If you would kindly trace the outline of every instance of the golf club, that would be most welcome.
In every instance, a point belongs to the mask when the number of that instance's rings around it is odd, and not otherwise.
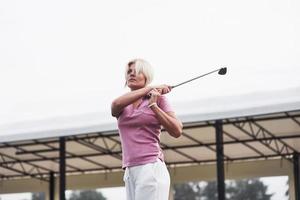
[[[218,71],[218,74],[221,75],[225,75],[227,72],[227,68],[225,67],[226,68],[221,68],[207,73],[196,77],[191,79],[178,84],[170,87],[172,88],[172,89],[177,87],[179,86],[195,80],[205,76],[213,73]]]
[[[182,85],[190,82],[205,76],[213,73],[218,72],[219,75],[225,75],[227,73],[227,69],[225,66],[224,68],[220,68],[216,70],[214,70],[205,74],[195,77],[186,81],[185,81],[173,86],[171,86],[171,89],[175,88]],[[148,94],[146,97],[146,98],[150,98],[151,96],[151,94]]]

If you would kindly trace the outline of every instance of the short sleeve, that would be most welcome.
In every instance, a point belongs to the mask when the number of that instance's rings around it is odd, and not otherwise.
[[[167,97],[163,95],[161,96],[160,97],[158,101],[158,106],[165,112],[174,112],[174,111],[169,102],[167,98],[165,98]]]

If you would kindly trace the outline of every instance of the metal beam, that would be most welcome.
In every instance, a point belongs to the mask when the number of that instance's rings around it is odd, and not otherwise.
[[[182,136],[184,136],[192,141],[197,143],[198,147],[200,146],[204,146],[215,153],[216,153],[216,149],[214,148],[210,145],[205,145],[207,144],[196,139],[184,132],[182,132]],[[231,159],[229,156],[225,155],[224,156],[225,158],[229,160]]]
[[[293,159],[294,173],[294,180],[295,196],[295,200],[300,200],[300,190],[299,192],[300,184],[300,162],[299,164],[300,158],[300,154],[295,152],[293,155]]]
[[[54,172],[51,171],[49,174],[49,200],[54,200],[55,188],[55,181]]]
[[[0,154],[0,167],[16,172],[21,174],[25,176],[30,176],[39,179],[43,181],[48,181],[48,180],[40,175],[38,176],[32,175],[31,172],[35,170],[36,172],[37,170],[38,174],[41,174],[40,170],[44,170],[47,171],[47,168],[28,162],[25,161],[24,163],[32,167],[30,170],[26,170],[24,166],[22,161],[9,155],[8,155],[1,153]],[[18,168],[20,168],[23,170],[20,170],[13,167],[17,164],[18,164]],[[5,160],[12,160],[13,163],[7,163],[9,162]]]
[[[285,136],[277,136],[267,130],[258,123],[260,121],[288,119],[292,120],[298,124],[300,123],[297,117],[300,117],[300,113],[290,112],[286,112],[279,115],[256,116],[232,118],[222,122],[223,126],[226,124],[231,124],[242,129],[252,136],[250,139],[241,139],[232,137],[223,130],[223,136],[229,136],[232,140],[223,142],[223,147],[227,144],[242,144],[256,152],[259,155],[248,157],[228,158],[223,154],[223,162],[227,160],[229,164],[232,161],[239,160],[260,159],[280,156],[285,157],[293,154],[293,152],[298,150],[291,146],[283,139],[300,138],[299,134]],[[6,168],[8,167],[12,168],[14,164],[19,164],[24,169],[23,163],[27,163],[30,165],[35,164],[37,166],[25,171],[29,174],[19,173],[16,175],[8,176],[2,175],[0,178],[12,177],[33,176],[38,175],[43,178],[41,175],[46,174],[45,177],[49,178],[49,172],[53,169],[43,168],[48,172],[41,172],[37,171],[44,166],[40,166],[34,161],[44,161],[49,160],[58,163],[60,158],[57,156],[53,157],[41,155],[38,153],[56,151],[57,147],[51,145],[59,143],[59,138],[53,138],[48,140],[42,139],[23,142],[0,143],[0,149],[5,148],[14,147],[22,154],[29,153],[35,156],[29,159],[10,159],[0,162],[0,166],[4,164]],[[189,159],[188,161],[170,162],[170,165],[190,164],[195,163],[195,164],[216,162],[216,159],[198,160],[180,150],[180,149],[189,148],[206,147],[212,151],[214,148],[215,142],[201,142],[187,134],[186,137],[191,140],[193,140],[197,144],[179,145],[174,146],[163,144],[162,142],[163,150],[175,150],[175,152]],[[75,166],[67,165],[65,166],[72,168],[66,172],[78,172],[101,171],[109,169],[112,170],[118,169],[118,166],[110,167],[101,164],[97,162],[92,162],[88,157],[104,155],[118,156],[121,152],[118,147],[117,151],[113,151],[114,148],[108,149],[108,145],[104,143],[107,150],[102,152],[98,150],[99,153],[93,153],[77,155],[71,152],[65,152],[65,159],[72,158],[79,158],[83,160],[97,165],[97,168],[81,169]],[[71,136],[65,137],[65,142],[70,141],[76,141],[80,140],[91,143],[98,146],[95,142],[98,138],[106,139],[114,141],[116,146],[118,146],[120,142],[115,137],[119,135],[115,130],[108,132],[87,133],[83,135]],[[265,155],[252,147],[250,144],[256,140],[274,152],[272,155]],[[214,127],[214,122],[212,121],[206,121],[188,124],[184,124],[184,129],[188,130],[193,127]],[[42,149],[35,151],[26,150],[25,146],[33,146],[35,145],[46,145],[49,149]],[[260,132],[254,132],[244,127],[245,124],[257,128]],[[292,159],[287,158],[291,161]]]
[[[218,196],[218,200],[225,200],[225,185],[224,166],[224,160],[223,141],[222,121],[218,120],[215,122],[216,136],[216,141],[217,147],[216,145],[217,151],[216,150],[217,164],[217,178]]]
[[[233,123],[242,123],[250,121],[248,120],[250,119],[256,121],[256,122],[263,121],[278,120],[290,118],[291,119],[300,117],[300,114],[292,114],[289,112],[285,112],[289,114],[290,115],[283,114],[280,116],[276,116],[268,117],[266,116],[264,117],[260,115],[254,116],[243,117],[227,118],[226,121],[223,121],[223,125],[229,125]],[[185,130],[196,128],[199,128],[213,126],[214,124],[212,123],[215,123],[211,120],[212,121],[204,121],[196,122],[184,123],[183,125]],[[273,113],[274,115],[280,113]],[[300,110],[296,110],[299,112],[300,112]]]
[[[256,142],[273,140],[275,138],[271,137],[259,138],[243,139],[239,139],[235,137],[234,137],[225,131],[223,129],[223,134],[224,134],[234,140],[227,141],[223,141],[223,145],[238,144],[243,144],[250,148],[253,146],[246,145],[249,143]],[[183,145],[170,146],[166,146],[161,149],[165,150],[181,149],[190,148],[194,148],[212,146],[216,146],[216,142],[202,142],[204,143]],[[89,153],[77,155],[78,154],[66,155],[65,159],[80,158],[86,158],[98,156],[108,155],[112,155],[114,154],[119,155],[122,153],[119,149],[118,151],[95,153]],[[33,162],[46,161],[50,160],[52,161],[59,160],[59,156],[55,157],[41,158],[23,159],[19,159],[18,161],[5,161],[5,163],[10,164],[12,164],[22,162]],[[294,134],[292,135],[276,136],[275,140],[276,139],[300,139],[300,135],[298,134]],[[269,157],[270,153],[265,155],[260,152],[256,152],[261,156],[255,158],[265,158]],[[233,158],[227,159],[225,156],[225,160],[237,160]],[[281,155],[285,156],[288,154],[282,154]],[[273,157],[273,155],[270,156]],[[290,152],[289,155],[291,154]]]
[[[279,142],[288,152],[289,149],[293,151],[298,153],[298,152],[295,148],[288,144],[284,141],[280,139],[277,139],[275,134],[272,133],[268,130],[256,122],[254,121],[251,122],[254,124],[262,130],[262,132],[264,132],[268,134],[269,136],[273,137],[276,141],[276,145],[277,147]]]
[[[275,160],[274,158],[278,158],[277,161],[281,157],[276,154],[268,154],[270,155],[262,156],[256,156],[240,157],[236,157],[229,160],[226,160],[226,158],[224,158],[224,163],[225,161],[228,165],[234,163],[240,163],[240,161],[252,161],[254,160],[259,161],[264,160],[268,160],[268,158],[273,158],[271,159],[269,160]],[[218,161],[215,159],[207,159],[205,160],[200,160],[192,161],[194,160],[186,161],[181,161],[171,162],[165,161],[168,167],[184,165],[189,164],[193,165],[215,163]],[[88,168],[90,169],[85,169],[84,172],[107,172],[107,168]],[[18,179],[23,177],[22,175],[18,175],[4,176],[4,175],[0,178],[5,179],[3,178],[9,179],[18,178]],[[116,171],[120,171],[121,170],[121,166],[117,166],[115,167],[110,167],[110,172]],[[83,172],[82,171],[74,170],[73,170],[66,171],[71,175],[73,173]],[[46,176],[50,174],[48,173],[41,173],[37,174],[33,173],[32,176],[37,175],[41,175]],[[294,154],[285,154],[281,156],[290,157],[290,159],[293,155]],[[59,176],[59,172],[54,172],[54,174],[58,174]]]
[[[59,194],[60,200],[66,200],[65,196],[66,180],[66,169],[65,154],[66,152],[65,139],[64,137],[60,137],[59,143],[60,145],[60,153],[59,151],[60,157],[60,163],[59,170],[60,168],[59,174],[60,172],[59,179],[59,188],[60,186]]]
[[[268,117],[268,115],[264,117],[264,114],[260,115],[245,117],[237,117],[228,119],[228,121],[223,121],[223,125],[235,123],[239,123],[248,122],[249,120],[250,119],[256,121],[256,122],[261,121],[277,120],[290,118],[290,119],[294,120],[296,118],[300,117],[300,114],[292,114],[295,112],[300,112],[300,110],[296,110],[294,111],[286,112],[282,113],[282,112],[273,113],[274,115],[275,116]],[[77,135],[78,139],[82,139],[81,138],[85,139],[89,138],[90,139],[103,137],[113,139],[110,137],[115,137],[119,135],[117,130],[112,130],[112,131],[88,133],[83,135]],[[22,146],[27,146],[43,144],[55,143],[59,142],[57,138],[52,138],[46,141],[42,140],[35,140],[39,142],[38,143],[30,141],[29,141],[25,143],[22,141],[19,145],[16,141],[11,143],[11,147]],[[186,130],[197,127],[196,128],[213,126],[212,121],[201,121],[203,122],[184,123],[184,129]],[[68,141],[72,141],[77,140],[72,137],[66,137],[67,142]],[[0,149],[2,148],[6,148],[6,145],[4,145],[0,143]],[[282,114],[283,115],[278,116],[278,114]]]
[[[250,119],[249,120],[248,122],[240,123],[234,123],[233,121],[232,125],[238,129],[243,133],[244,133],[253,139],[264,138],[272,138],[269,140],[260,140],[259,142],[266,147],[271,150],[279,156],[283,154],[288,154],[293,152],[294,148],[293,148],[289,145],[288,145],[283,141],[279,139],[277,140],[275,136],[270,132],[255,122]],[[248,131],[245,127],[245,126],[247,123],[251,131]],[[259,130],[255,132],[253,128],[253,124]]]
[[[8,143],[4,143],[5,146],[7,147],[11,147],[16,148],[18,151],[25,152],[27,151],[23,148],[17,145],[12,145]],[[43,159],[43,160],[47,160],[48,157],[44,156],[45,155],[41,155],[38,153],[34,152],[30,153],[33,154],[33,155]],[[79,170],[80,169],[74,166],[68,165],[68,167]],[[54,159],[49,159],[54,162],[58,163],[60,162]],[[55,148],[53,147],[52,146],[48,144],[43,144],[51,148]],[[33,140],[34,143],[37,143],[37,140]]]

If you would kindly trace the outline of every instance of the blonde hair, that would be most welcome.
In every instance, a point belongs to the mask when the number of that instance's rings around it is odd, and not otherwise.
[[[136,74],[143,73],[146,79],[146,81],[145,85],[147,85],[151,83],[153,79],[154,75],[154,72],[152,67],[149,62],[145,61],[147,60],[139,59],[134,59],[130,61],[129,61],[127,65],[126,64],[125,73],[125,80],[126,80],[127,74],[128,68],[133,64],[135,64],[135,68]],[[125,87],[127,84],[127,80],[125,84]]]

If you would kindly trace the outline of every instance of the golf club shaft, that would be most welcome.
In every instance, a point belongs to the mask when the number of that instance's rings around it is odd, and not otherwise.
[[[170,87],[172,88],[172,89],[179,86],[187,83],[200,78],[215,72],[217,72],[221,69],[217,69],[217,70],[212,71],[202,75],[196,77],[191,79],[178,84]]]

